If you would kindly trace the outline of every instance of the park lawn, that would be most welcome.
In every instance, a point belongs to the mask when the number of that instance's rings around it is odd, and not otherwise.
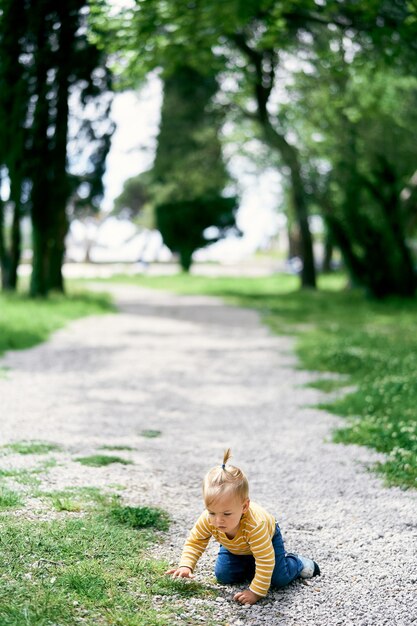
[[[19,293],[15,294],[0,293],[0,354],[7,350],[23,349],[31,347],[48,339],[51,333],[65,325],[68,321],[85,316],[112,312],[116,311],[109,297],[105,294],[91,293],[70,290],[68,295],[53,294],[49,297],[44,299],[33,299]]]
[[[90,626],[165,626],[183,611],[184,600],[190,596],[211,597],[214,592],[195,582],[174,580],[163,574],[169,564],[150,558],[147,554],[148,547],[164,538],[158,530],[166,530],[168,523],[167,515],[157,509],[124,507],[111,498],[98,494],[96,490],[81,489],[79,494],[72,488],[67,493],[44,494],[55,503],[56,516],[48,520],[27,520],[22,516],[3,511],[0,515],[0,622],[2,626],[45,626],[49,625],[72,626],[79,624]],[[79,504],[70,508],[61,507],[68,500]],[[9,508],[22,505],[21,501],[10,500]],[[212,623],[208,614],[206,624]]]
[[[316,382],[323,391],[332,391],[338,386],[355,387],[339,399],[330,399],[320,407],[346,418],[346,425],[334,433],[335,442],[354,443],[371,447],[387,455],[387,461],[377,464],[376,469],[384,475],[388,484],[406,487],[417,487],[417,388],[416,380],[417,364],[417,300],[389,299],[385,301],[371,301],[359,290],[346,289],[346,279],[341,275],[321,276],[318,291],[300,291],[297,277],[290,275],[277,275],[261,278],[207,277],[180,274],[173,276],[139,277],[118,277],[111,280],[128,281],[141,286],[172,290],[185,294],[207,294],[221,297],[232,303],[257,309],[274,332],[297,335],[297,351],[302,367],[315,371],[336,373],[342,375],[339,384],[332,379]]]

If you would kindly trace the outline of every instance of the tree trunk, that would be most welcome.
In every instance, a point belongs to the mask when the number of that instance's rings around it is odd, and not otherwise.
[[[49,67],[50,53],[47,40],[45,7],[38,7],[36,41],[36,89],[37,99],[32,128],[32,146],[31,177],[33,181],[31,197],[31,207],[33,250],[32,272],[30,286],[30,295],[34,297],[39,296],[46,296],[48,292],[48,278],[49,256],[51,244],[51,196],[54,183],[53,174],[53,165],[50,159],[48,131],[50,122],[47,77]]]
[[[325,235],[323,255],[322,270],[325,273],[331,273],[333,269],[332,266],[332,262],[334,250],[334,240],[328,230]]]
[[[30,286],[30,295],[33,297],[46,296],[48,291],[47,282],[47,269],[48,265],[47,250],[47,238],[43,229],[41,221],[36,218],[32,214],[32,231],[33,253],[32,270]]]
[[[52,213],[53,233],[49,260],[48,277],[48,289],[64,292],[64,285],[62,273],[62,268],[65,252],[65,238],[68,231],[68,223],[66,208],[69,192],[68,188],[67,163],[67,146],[69,107],[68,103],[69,93],[69,78],[71,59],[71,51],[76,29],[74,21],[74,12],[70,12],[64,4],[60,4],[57,10],[60,18],[59,43],[57,82],[57,102],[55,124],[54,146],[52,151],[54,167],[54,185]]]
[[[397,189],[396,180],[392,178],[391,183],[390,193],[386,201],[383,206],[383,211],[386,221],[387,226],[386,231],[386,237],[390,252],[387,251],[387,256],[390,258],[394,283],[398,294],[410,297],[414,296],[417,284],[416,274],[411,253],[406,243],[405,232],[405,227],[399,191]]]
[[[22,182],[21,177],[16,172],[11,181],[11,196],[14,206],[11,237],[10,262],[9,289],[15,291],[17,287],[18,274],[17,274],[21,256],[21,192]]]
[[[3,28],[0,41],[1,67],[0,83],[2,84],[1,103],[1,122],[2,126],[1,149],[1,163],[6,166],[10,183],[9,204],[13,212],[10,236],[6,236],[4,229],[4,213],[1,217],[0,254],[2,270],[2,288],[13,291],[17,288],[17,271],[21,254],[21,241],[20,224],[22,209],[22,192],[23,172],[26,162],[26,154],[25,139],[26,135],[25,122],[29,97],[24,67],[21,62],[22,44],[26,26],[26,9],[22,0],[8,0],[2,3],[2,25],[6,24],[8,28]]]
[[[363,286],[372,297],[379,299],[392,295],[403,297],[414,297],[416,289],[416,276],[411,262],[404,258],[402,249],[395,240],[389,230],[383,231],[379,229],[365,217],[361,216],[361,238],[355,240],[347,232],[342,222],[333,216],[326,216],[326,221],[331,232],[340,249],[347,268],[354,284]]]
[[[292,258],[297,257],[301,258],[301,254],[300,238],[298,226],[296,226],[292,223],[288,223],[288,228],[287,232],[288,236],[288,259]]]
[[[301,259],[303,264],[301,275],[302,287],[316,288],[316,274],[313,249],[313,243],[308,218],[308,210],[304,185],[301,174],[301,168],[296,148],[288,143],[285,138],[276,131],[270,122],[269,118],[261,117],[260,122],[263,129],[266,142],[273,148],[279,151],[284,162],[290,171],[291,189],[294,210],[299,230]]]
[[[4,224],[4,202],[0,200],[0,255],[1,277],[1,285],[3,290],[11,291],[15,291],[17,286],[17,271],[21,253],[20,213],[20,205],[14,204],[10,238],[10,243],[7,240]],[[15,178],[12,182],[12,187],[16,183]],[[20,182],[19,184],[19,193],[20,191]]]
[[[275,83],[275,73],[278,60],[276,52],[273,48],[269,49],[262,48],[258,49],[251,47],[243,33],[237,33],[230,37],[233,42],[247,58],[253,70],[253,93],[257,106],[256,115],[250,114],[251,119],[255,117],[260,125],[264,135],[265,141],[270,147],[279,152],[283,161],[290,171],[291,191],[294,210],[300,233],[301,259],[303,264],[301,275],[302,287],[316,288],[316,274],[312,238],[309,226],[308,215],[307,197],[301,172],[298,151],[294,146],[288,143],[284,135],[278,132],[272,123],[268,107],[268,102]]]
[[[10,260],[6,250],[5,238],[4,225],[4,203],[0,196],[0,256],[1,278],[1,283],[3,291],[8,289],[9,262]],[[1,182],[1,171],[0,173],[0,184]]]
[[[192,258],[193,250],[186,250],[182,249],[180,252],[180,264],[183,272],[189,273],[192,263]]]

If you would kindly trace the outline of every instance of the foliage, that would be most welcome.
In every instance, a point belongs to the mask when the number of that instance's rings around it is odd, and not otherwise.
[[[178,253],[183,270],[189,270],[194,250],[216,241],[235,229],[236,198],[226,197],[225,187],[231,182],[224,163],[219,135],[223,119],[213,102],[218,87],[214,76],[194,69],[183,62],[170,72],[163,72],[164,93],[156,155],[152,169],[127,180],[119,197],[115,200],[113,213],[132,219],[140,225],[150,227],[157,226],[166,245],[174,252]],[[216,236],[207,239],[204,232],[209,227],[216,231]]]
[[[236,202],[235,198],[209,197],[201,197],[194,200],[171,202],[157,205],[156,212],[159,229],[166,244],[172,251],[179,253],[182,270],[188,271],[191,265],[193,252],[226,236],[228,232],[234,228],[235,224]],[[208,228],[213,234],[208,235]]]
[[[312,210],[324,212],[330,234],[342,250],[353,281],[364,283],[375,297],[393,294],[413,296],[416,280],[406,239],[407,229],[415,225],[416,186],[412,174],[414,136],[406,130],[414,127],[415,72],[417,31],[414,3],[406,0],[375,2],[295,0],[232,0],[222,3],[212,0],[138,0],[124,11],[103,0],[73,0],[63,3],[0,0],[0,83],[8,87],[0,92],[0,176],[10,179],[10,197],[7,208],[0,201],[0,257],[3,265],[2,278],[13,287],[19,253],[21,211],[31,208],[34,237],[34,267],[31,290],[33,295],[45,294],[52,288],[63,289],[61,269],[68,213],[95,208],[102,192],[102,177],[112,129],[109,117],[111,82],[106,55],[112,52],[121,85],[137,86],[155,69],[164,81],[165,93],[157,155],[152,175],[134,198],[136,214],[163,205],[174,216],[185,200],[201,207],[206,198],[224,198],[230,192],[220,148],[219,130],[224,120],[218,113],[220,106],[252,121],[251,128],[272,152],[273,165],[278,162],[286,184],[286,200],[295,214],[303,260],[302,285],[314,287],[316,280],[309,217]],[[303,75],[295,90],[296,102],[284,106],[289,97],[287,65],[295,62]],[[308,138],[313,131],[339,140],[323,142],[319,152]],[[4,210],[14,211],[8,247],[5,243]],[[189,240],[184,252],[177,246],[187,270],[192,254]],[[393,108],[406,90],[406,107]],[[75,160],[85,166],[82,173],[71,168]],[[179,219],[169,221],[170,234],[174,234]],[[78,107],[87,116],[76,122]],[[98,102],[93,123],[88,115]],[[80,105],[70,106],[69,95]]]
[[[27,136],[25,124],[29,94],[28,82],[29,78],[27,70],[19,61],[23,52],[22,42],[27,25],[27,3],[23,0],[12,1],[2,0],[0,4],[0,184],[9,179],[10,191],[8,204],[0,198],[0,261],[2,289],[15,290],[17,282],[17,270],[20,259],[21,247],[20,221],[24,211],[28,209],[24,191],[26,185],[25,181],[27,174],[27,162],[23,157]],[[7,216],[11,216],[11,228],[7,228]]]
[[[139,225],[149,228],[155,228],[152,201],[152,172],[147,171],[128,179],[124,182],[123,189],[120,195],[115,199],[113,207],[112,213],[123,219],[128,219],[133,221]]]
[[[235,227],[235,213],[237,201],[235,197],[222,197],[229,178],[223,160],[219,135],[222,118],[213,108],[213,99],[217,90],[217,84],[214,77],[183,64],[164,77],[164,94],[157,151],[152,171],[154,186],[153,194],[156,222],[165,243],[172,251],[179,254],[182,268],[187,272],[191,264],[193,251],[222,238]],[[213,237],[207,237],[205,231],[210,227],[217,232]]]
[[[275,332],[297,335],[297,351],[303,367],[316,371],[337,373],[343,376],[342,382],[346,387],[356,387],[341,399],[327,402],[321,407],[347,417],[346,426],[335,433],[335,440],[369,446],[387,455],[387,461],[379,464],[378,468],[390,484],[417,487],[417,423],[415,409],[417,398],[415,375],[417,368],[417,301],[393,299],[374,301],[365,298],[361,290],[344,290],[345,278],[337,276],[321,276],[319,284],[323,288],[308,294],[298,290],[298,279],[293,276],[279,275],[262,278],[215,278],[179,275],[166,277],[124,277],[124,279],[149,287],[169,289],[188,294],[206,294],[224,297],[233,303],[255,308],[261,312],[265,320]]]
[[[328,131],[340,136],[341,158],[332,171],[340,185],[344,174],[345,209],[343,223],[331,216],[324,206],[323,196],[315,185],[315,171],[309,172],[312,160],[306,138],[297,139],[290,106],[286,115],[287,62],[300,66],[307,77],[311,72],[315,90],[319,90],[322,75],[334,82],[325,99],[325,110],[336,111],[344,97],[340,63],[335,51],[341,41],[351,56],[359,55],[361,65],[373,80],[374,60],[379,59],[395,74],[405,76],[413,74],[417,55],[417,26],[412,5],[405,0],[394,3],[369,1],[356,3],[333,0],[318,3],[311,0],[277,3],[272,0],[243,2],[235,0],[220,4],[211,0],[198,0],[191,4],[185,0],[173,0],[169,3],[159,0],[137,0],[136,7],[121,15],[112,32],[113,45],[122,50],[121,36],[127,42],[124,79],[134,83],[156,68],[162,68],[167,75],[173,75],[184,59],[194,71],[221,76],[222,90],[219,100],[256,123],[259,137],[277,154],[287,187],[287,195],[295,214],[304,264],[302,272],[303,285],[315,286],[315,271],[308,215],[312,210],[324,210],[332,237],[343,250],[352,278],[362,278],[372,293],[379,297],[392,293],[413,295],[415,281],[401,223],[401,213],[392,201],[397,181],[381,188],[381,180],[392,178],[392,170],[382,158],[375,164],[375,172],[364,180],[356,175],[364,172],[351,167],[353,156],[346,162],[347,147],[355,142],[355,125],[350,123],[341,131],[341,125]],[[321,111],[306,89],[305,118],[317,118]],[[384,217],[376,229],[368,215],[369,204],[377,204]],[[96,14],[97,22],[106,30],[102,3]],[[364,135],[364,142],[377,139],[376,126]],[[318,120],[317,131],[326,124],[326,115]],[[355,255],[358,242],[361,248],[366,248],[366,254]],[[322,72],[312,70],[317,59]],[[360,194],[349,193],[350,188],[361,189]],[[376,260],[384,258],[384,268],[379,267]],[[355,109],[354,102],[347,114],[353,116]],[[324,158],[328,164],[333,156],[328,154]],[[383,286],[382,276],[388,277]]]
[[[399,74],[380,60],[364,59],[365,51],[353,47],[353,43],[332,35],[330,45],[315,41],[309,58],[310,70],[292,75],[293,85],[289,88],[293,98],[285,109],[286,122],[297,132],[298,140],[309,175],[312,192],[334,238],[340,247],[353,281],[364,286],[376,297],[382,297],[390,293],[406,296],[413,295],[416,285],[416,280],[411,254],[406,242],[416,204],[416,187],[411,183],[417,166],[415,151],[416,136],[413,130],[417,121],[415,111],[417,88],[417,78]]]
[[[69,214],[87,205],[96,209],[103,192],[102,178],[113,126],[109,118],[111,98],[111,77],[106,65],[106,55],[90,42],[87,36],[88,4],[86,0],[73,0],[59,4],[50,1],[31,3],[26,0],[2,0],[0,18],[0,82],[2,86],[0,100],[0,172],[10,183],[10,197],[6,207],[0,206],[0,259],[2,263],[3,286],[15,289],[17,265],[20,257],[20,221],[23,209],[30,209],[33,235],[33,268],[31,286],[31,295],[46,295],[50,289],[64,290],[61,269]],[[10,247],[6,245],[4,225],[4,208],[12,212],[13,222]]]

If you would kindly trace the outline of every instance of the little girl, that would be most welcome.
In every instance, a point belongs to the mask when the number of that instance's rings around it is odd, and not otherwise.
[[[203,481],[203,496],[206,509],[200,516],[190,533],[184,547],[179,566],[166,572],[174,577],[193,578],[195,565],[207,546],[211,536],[221,544],[215,567],[215,576],[220,584],[236,584],[250,581],[249,588],[234,594],[234,600],[243,604],[253,604],[266,595],[270,587],[283,587],[297,578],[310,578],[321,574],[316,562],[308,558],[285,552],[283,541],[279,527],[273,516],[256,503],[250,501],[248,481],[243,472],[238,468],[227,463],[231,456],[230,448],[224,453],[223,464],[215,467],[208,472]]]

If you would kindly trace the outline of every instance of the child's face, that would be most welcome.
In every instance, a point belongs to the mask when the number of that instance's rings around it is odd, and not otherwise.
[[[226,494],[219,497],[208,506],[207,509],[211,523],[222,532],[232,535],[237,532],[242,515],[247,512],[249,505],[249,499],[242,500],[237,497]]]

